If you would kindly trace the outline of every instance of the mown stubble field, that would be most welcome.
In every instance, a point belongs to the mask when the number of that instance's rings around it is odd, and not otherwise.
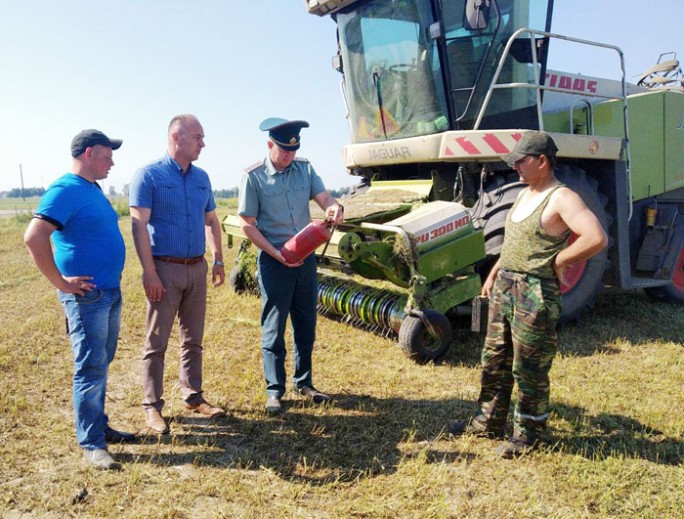
[[[205,342],[204,373],[207,399],[228,409],[228,417],[210,421],[185,412],[176,383],[178,360],[177,343],[172,342],[167,355],[165,415],[171,418],[172,433],[164,437],[148,436],[138,445],[112,446],[110,450],[124,464],[121,472],[101,473],[86,467],[75,439],[71,403],[71,351],[64,330],[64,318],[53,289],[32,264],[21,238],[27,221],[19,217],[0,220],[0,460],[0,516],[9,518],[114,517],[121,518],[270,517],[393,518],[643,517],[684,518],[684,308],[650,302],[641,292],[607,291],[598,298],[595,313],[561,332],[560,351],[552,370],[552,410],[548,443],[528,458],[506,461],[493,453],[498,441],[473,438],[450,439],[443,431],[449,420],[472,414],[479,389],[479,354],[482,338],[470,333],[466,322],[456,326],[456,342],[439,365],[417,365],[403,356],[393,341],[320,317],[314,360],[314,383],[336,397],[332,405],[317,407],[289,393],[284,419],[266,417],[260,355],[259,298],[233,295],[226,287],[210,290]],[[132,245],[129,218],[120,221],[129,251],[123,278],[124,312],[117,358],[111,366],[107,406],[112,426],[144,433],[139,370],[145,303],[140,281],[141,270]],[[227,263],[234,258],[235,250],[226,251]]]

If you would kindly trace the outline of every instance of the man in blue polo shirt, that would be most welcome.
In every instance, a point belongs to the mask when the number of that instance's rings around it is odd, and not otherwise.
[[[307,159],[294,158],[300,146],[300,130],[310,125],[305,121],[289,121],[279,118],[268,118],[260,124],[260,130],[269,132],[268,153],[266,158],[247,169],[241,183],[238,212],[242,231],[260,250],[258,257],[259,280],[262,297],[262,353],[267,395],[266,411],[271,414],[282,413],[281,399],[285,391],[285,348],[284,335],[288,314],[291,318],[294,335],[295,364],[294,381],[295,388],[301,395],[318,403],[329,401],[330,397],[314,388],[312,381],[312,352],[315,339],[317,288],[316,261],[312,254],[301,262],[289,263],[280,252],[281,246],[311,222],[309,202],[312,198],[324,210],[328,220],[339,224],[343,219],[343,207],[326,191],[323,183]]]
[[[135,441],[135,435],[114,430],[108,426],[108,418],[104,411],[108,368],[115,355],[120,324],[121,304],[120,279],[125,259],[125,245],[118,226],[118,216],[96,182],[105,178],[113,165],[112,152],[121,146],[122,141],[110,139],[98,130],[84,130],[73,139],[71,149],[73,160],[72,172],[63,175],[49,187],[41,199],[39,206],[25,233],[24,240],[38,268],[56,288],[65,313],[74,357],[73,396],[77,438],[87,461],[99,469],[119,469],[118,465],[107,451],[106,443],[121,443]]]
[[[211,405],[203,398],[202,375],[202,344],[205,319],[208,267],[205,258],[205,229],[213,256],[212,279],[215,288],[223,283],[225,278],[221,244],[221,227],[215,210],[216,206],[207,172],[193,164],[204,146],[204,131],[197,118],[189,113],[173,117],[168,128],[168,152],[160,159],[139,170],[135,175],[130,186],[129,199],[134,242],[143,270],[143,284],[148,301],[146,325],[147,338],[143,349],[143,406],[148,427],[161,435],[170,431],[161,413],[164,404],[163,395],[164,360],[170,334],[177,314],[180,339],[180,372],[179,383],[185,408],[211,418],[225,414],[223,409]]]

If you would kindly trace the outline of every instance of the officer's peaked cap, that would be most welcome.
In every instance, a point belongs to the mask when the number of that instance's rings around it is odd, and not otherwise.
[[[300,129],[310,127],[308,122],[301,120],[295,120],[289,121],[285,119],[276,117],[264,119],[259,126],[260,131],[269,131],[269,136],[274,143],[284,150],[293,151],[299,149],[300,145]]]

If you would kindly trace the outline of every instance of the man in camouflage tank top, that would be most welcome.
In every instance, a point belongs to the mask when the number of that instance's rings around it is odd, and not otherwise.
[[[481,392],[478,400],[479,412],[471,419],[454,421],[447,428],[453,436],[466,433],[495,438],[503,437],[514,383],[518,383],[518,395],[513,418],[513,434],[509,441],[498,448],[496,452],[506,459],[531,452],[546,426],[549,404],[549,373],[557,345],[556,327],[561,311],[560,281],[564,280],[564,270],[574,262],[588,259],[607,246],[607,236],[597,218],[577,194],[559,182],[554,175],[557,147],[552,138],[546,132],[526,132],[506,159],[527,186],[520,194],[507,216],[504,241],[499,259],[490,272],[482,288],[482,295],[489,297],[488,330],[482,353]],[[571,232],[577,237],[571,244],[567,241]]]

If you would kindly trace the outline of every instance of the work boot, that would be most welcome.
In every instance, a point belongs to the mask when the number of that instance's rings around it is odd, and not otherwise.
[[[208,417],[212,418],[226,415],[226,412],[221,408],[213,406],[203,399],[203,398],[194,403],[190,403],[186,402],[184,404],[185,409],[190,410]]]
[[[513,436],[510,441],[498,447],[495,452],[503,458],[508,459],[517,458],[528,454],[533,451],[536,447],[537,442],[533,440],[529,440],[526,438]]]
[[[305,386],[300,388],[296,388],[299,394],[309,399],[318,404],[330,401],[332,400],[332,397],[319,391],[311,386]]]
[[[105,441],[108,443],[135,443],[138,439],[136,434],[134,433],[125,432],[116,430],[110,427],[106,427],[105,432]]]
[[[146,418],[146,423],[149,429],[156,433],[161,434],[165,434],[169,432],[169,427],[159,410],[153,408],[145,410]]]
[[[481,421],[476,418],[468,418],[470,419],[452,421],[447,427],[447,432],[454,436],[467,435],[474,435],[474,436],[494,439],[501,438],[504,436],[503,428],[497,428],[489,427]]]
[[[119,470],[122,466],[114,460],[106,449],[96,449],[92,450],[84,449],[84,457],[91,466],[99,470]]]
[[[281,403],[281,400],[279,396],[268,396],[267,399],[265,409],[266,413],[272,415],[280,415],[283,411]]]

